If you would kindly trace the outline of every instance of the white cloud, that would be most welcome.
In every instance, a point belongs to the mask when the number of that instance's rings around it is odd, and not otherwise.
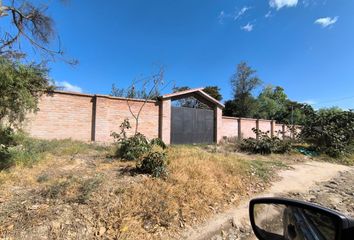
[[[265,18],[268,18],[272,17],[272,12],[270,11],[269,10],[265,16]]]
[[[304,7],[316,6],[321,5],[325,5],[327,4],[327,0],[302,0],[302,3]]]
[[[250,32],[253,30],[254,26],[253,24],[247,23],[247,24],[241,27],[241,29],[245,31]]]
[[[314,23],[317,24],[321,25],[324,29],[325,28],[334,24],[338,21],[338,17],[330,18],[332,17],[323,17],[325,18],[320,18],[315,21]]]
[[[236,13],[234,17],[234,20],[237,20],[243,16],[250,8],[251,7],[244,6],[241,10]]]
[[[276,8],[278,10],[284,7],[293,7],[297,6],[298,2],[298,0],[270,0],[269,3],[269,4],[272,8]]]
[[[221,11],[218,16],[219,22],[220,23],[222,24],[224,20],[225,16],[225,12],[223,11]]]
[[[66,91],[77,92],[82,92],[82,88],[78,86],[73,85],[66,81],[61,81],[63,82],[55,82],[55,85],[61,89]]]

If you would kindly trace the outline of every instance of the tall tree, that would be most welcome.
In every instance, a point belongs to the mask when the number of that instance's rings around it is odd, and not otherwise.
[[[219,101],[221,101],[223,98],[220,92],[220,88],[217,86],[206,86],[203,90],[203,91],[211,96],[215,99]]]
[[[276,120],[280,120],[283,116],[287,109],[286,110],[286,105],[289,100],[282,87],[278,86],[274,87],[270,85],[266,87],[265,87],[259,95],[257,99],[257,111],[255,117],[259,118]]]
[[[231,113],[231,116],[246,117],[253,117],[256,110],[256,100],[251,93],[261,84],[261,80],[256,76],[256,71],[254,70],[244,62],[241,62],[237,67],[236,73],[232,75],[231,80],[231,84],[233,92],[234,97],[233,101],[235,103],[227,105],[234,108],[230,109],[226,109],[225,112]]]
[[[47,75],[48,70],[41,65],[33,64],[25,65],[18,62],[14,62],[0,56],[0,125],[6,123],[13,127],[17,127],[25,119],[27,112],[36,111],[39,98],[45,91],[52,89],[51,84]]]

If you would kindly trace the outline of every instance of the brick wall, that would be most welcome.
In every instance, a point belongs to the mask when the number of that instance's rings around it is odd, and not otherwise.
[[[92,104],[92,97],[88,95],[52,94],[54,95],[44,95],[41,99],[38,106],[40,110],[35,114],[30,114],[26,123],[25,129],[29,132],[31,136],[39,138],[52,139],[61,139],[70,138],[78,140],[89,141],[91,138]]]
[[[257,128],[257,120],[255,119],[251,119],[241,118],[240,121],[240,129],[241,137],[244,138],[256,138],[256,135],[252,129],[255,128]]]
[[[134,133],[135,127],[135,120],[130,111],[137,115],[144,101],[138,100],[112,97],[104,95],[95,95],[64,92],[59,91],[49,95],[44,95],[39,102],[39,111],[35,114],[30,114],[24,128],[34,137],[48,139],[60,139],[71,138],[76,140],[106,142],[112,142],[113,138],[110,136],[113,131],[120,132],[119,125],[128,117],[133,128],[128,131],[130,135]],[[269,120],[226,117],[222,117],[222,112],[220,107],[215,107],[215,118],[216,140],[218,141],[225,137],[253,138],[257,137],[251,128],[257,128],[265,132],[269,131],[271,135],[280,137],[291,136],[289,129],[284,125],[275,123]],[[142,133],[149,139],[160,137],[168,144],[170,143],[171,123],[171,99],[166,99],[161,102],[155,101],[147,101],[141,112],[139,119],[139,126],[138,131]]]
[[[252,129],[253,128],[258,129],[264,132],[269,132],[269,136],[276,136],[282,139],[284,137],[292,137],[291,131],[286,125],[282,124],[275,124],[272,120],[256,119],[242,118],[230,117],[222,116],[222,136],[230,138],[234,137],[243,138],[258,138]],[[295,126],[298,134],[302,128],[300,126]]]
[[[120,132],[119,126],[127,117],[132,127],[128,132],[129,136],[133,134],[135,130],[136,122],[129,109],[128,103],[133,114],[137,115],[140,109],[144,103],[143,101],[135,101],[133,100],[128,102],[122,99],[98,96],[96,102],[96,131],[95,140],[101,142],[107,142],[112,141],[112,137],[110,135],[113,131]],[[144,106],[140,114],[138,127],[138,131],[145,135],[148,139],[157,138],[159,134],[159,106],[157,102],[153,101],[148,101]]]
[[[222,136],[231,138],[232,137],[238,136],[238,118],[227,117],[223,116],[225,117],[222,117]]]
[[[132,126],[128,134],[132,134],[135,129],[135,121],[130,112],[128,106],[126,99],[117,98],[106,96],[81,94],[62,92],[57,92],[51,95],[44,95],[39,102],[39,111],[35,114],[30,114],[24,128],[33,137],[48,139],[60,139],[71,138],[76,140],[89,141],[93,140],[101,142],[110,142],[114,139],[109,135],[114,131],[119,132],[119,127],[126,117],[129,119]],[[158,137],[159,107],[156,101],[148,101],[145,105],[140,115],[139,126],[138,131],[142,133],[151,139]],[[129,100],[132,112],[137,114],[141,106],[144,102],[140,100]]]

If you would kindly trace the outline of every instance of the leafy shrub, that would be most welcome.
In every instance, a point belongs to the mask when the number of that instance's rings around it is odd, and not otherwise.
[[[338,157],[352,153],[353,153],[354,149],[354,112],[350,111],[344,111],[337,109],[325,109],[317,112],[307,119],[303,127],[301,134],[301,138],[306,142],[312,144],[317,151],[323,152],[332,157]]]
[[[0,170],[6,169],[11,166],[11,154],[10,154],[8,149],[5,145],[1,144],[0,145]]]
[[[151,145],[155,145],[159,146],[163,149],[166,149],[167,147],[167,145],[159,138],[155,138],[150,141]]]
[[[281,154],[289,152],[291,149],[291,143],[288,141],[279,139],[278,137],[270,137],[267,132],[263,132],[259,131],[258,133],[259,135],[259,139],[252,139],[254,138],[245,139],[241,142],[240,146],[240,150],[242,151],[265,155],[273,153],[276,153]]]
[[[123,141],[123,140],[127,139],[127,132],[125,132],[129,129],[131,129],[131,125],[129,121],[129,119],[124,119],[124,120],[119,127],[121,131],[119,132],[121,133],[112,132],[111,135],[117,142]]]
[[[152,175],[154,177],[166,177],[167,175],[167,161],[166,154],[162,152],[151,152],[146,156],[144,157],[142,161],[138,164],[137,169],[141,172],[143,173]]]
[[[12,166],[13,165],[12,154],[12,148],[17,145],[18,145],[18,137],[17,137],[15,132],[12,128],[0,126],[0,170],[6,169]]]
[[[137,160],[147,153],[151,150],[151,145],[144,135],[140,133],[137,133],[137,134],[131,137],[124,139],[123,139],[119,142],[119,146],[117,150],[116,155],[126,160]]]
[[[146,154],[151,151],[154,145],[161,147],[163,149],[167,148],[166,144],[160,139],[158,138],[153,139],[149,142],[147,138],[141,133],[137,133],[133,136],[127,138],[127,130],[131,128],[130,124],[129,119],[125,119],[120,126],[120,133],[113,132],[111,135],[115,140],[118,146],[117,150],[115,155],[125,160],[138,160]]]

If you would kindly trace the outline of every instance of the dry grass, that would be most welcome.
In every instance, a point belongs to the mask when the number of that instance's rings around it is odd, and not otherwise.
[[[212,153],[198,147],[184,146],[168,148],[169,168],[169,174],[166,180],[153,178],[143,175],[136,175],[133,170],[135,164],[131,162],[112,161],[105,158],[106,150],[89,151],[89,153],[56,157],[50,153],[46,160],[30,168],[16,168],[2,174],[3,183],[0,192],[0,237],[11,237],[15,239],[39,239],[43,238],[60,239],[93,239],[97,238],[120,239],[155,239],[178,238],[179,234],[184,228],[195,225],[233,205],[238,203],[240,199],[254,192],[261,191],[266,187],[275,171],[285,166],[279,159],[260,159],[256,156],[241,155],[224,153]]]

